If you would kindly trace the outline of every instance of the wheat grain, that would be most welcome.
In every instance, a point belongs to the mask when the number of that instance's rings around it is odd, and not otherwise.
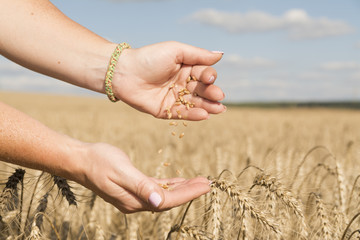
[[[178,125],[177,122],[173,121],[168,124],[171,126],[177,126]]]

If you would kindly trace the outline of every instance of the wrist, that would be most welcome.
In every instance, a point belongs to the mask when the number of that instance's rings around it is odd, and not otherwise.
[[[128,49],[132,47],[126,43],[120,43],[122,44],[118,44],[115,49],[111,56],[108,68],[106,73],[105,80],[105,90],[107,97],[108,95],[109,100],[113,102],[117,102],[119,99],[115,97],[115,95],[113,89],[113,83],[112,85],[113,78],[115,74],[115,69],[118,62],[120,56],[124,49]]]
[[[54,172],[55,175],[61,176],[69,180],[75,181],[79,183],[83,183],[85,176],[86,157],[87,148],[87,144],[78,140],[66,136],[66,143],[62,146],[64,146],[64,158],[61,162],[61,166],[58,167]]]
[[[100,45],[95,49],[90,49],[88,55],[89,56],[84,64],[85,68],[83,71],[84,75],[85,82],[89,86],[82,86],[88,89],[101,93],[105,94],[105,78],[106,74],[109,64],[111,56],[113,52],[117,45],[116,43],[107,42]]]

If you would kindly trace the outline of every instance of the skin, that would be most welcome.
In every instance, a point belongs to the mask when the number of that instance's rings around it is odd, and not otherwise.
[[[132,165],[128,156],[118,148],[104,143],[85,143],[56,132],[34,119],[1,102],[0,105],[0,159],[7,162],[45,171],[77,182],[92,190],[124,213],[143,211],[163,211],[183,204],[210,191],[208,180],[202,176],[189,179],[178,178],[164,179],[157,179],[145,175]],[[0,53],[7,58],[27,68],[66,82],[105,94],[104,78],[111,55],[117,44],[106,40],[68,18],[47,0],[0,0]],[[175,119],[179,110],[186,120],[204,120],[209,118],[209,114],[217,114],[227,110],[220,102],[224,97],[222,90],[213,84],[217,76],[216,70],[210,66],[221,60],[222,52],[213,52],[177,42],[163,42],[135,49],[125,49],[120,56],[113,78],[113,88],[116,98],[145,113],[150,114],[157,118],[167,118],[166,109],[170,107]],[[183,106],[173,106],[177,97],[174,91],[168,91],[171,84],[176,84],[180,90],[185,87],[195,94],[185,96],[186,100],[196,103],[195,107],[188,110]],[[152,193],[156,193],[161,197],[159,205],[155,205],[148,199]],[[189,75],[196,77],[200,81],[185,83]],[[171,191],[162,189],[158,183],[170,185]]]

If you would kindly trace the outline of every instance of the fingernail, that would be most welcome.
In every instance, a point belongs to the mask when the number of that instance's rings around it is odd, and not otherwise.
[[[212,75],[209,79],[209,83],[213,82],[215,79],[214,75],[213,77]]]
[[[209,180],[209,186],[211,186],[213,182],[214,181]]]
[[[212,51],[212,53],[224,54],[224,52],[222,51]]]
[[[150,204],[155,207],[158,207],[160,204],[162,200],[161,196],[158,193],[154,192],[150,194],[149,199],[148,199]]]
[[[224,107],[223,113],[225,113],[227,110],[227,108],[224,104],[223,108]]]

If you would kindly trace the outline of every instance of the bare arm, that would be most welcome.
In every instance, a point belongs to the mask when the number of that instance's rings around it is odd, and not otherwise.
[[[67,17],[60,11],[48,0],[14,0],[10,1],[4,0],[0,0],[0,53],[11,60],[27,68],[41,73],[70,83],[75,85],[99,92],[104,92],[104,78],[110,57],[116,45],[95,34]]]
[[[5,104],[0,102],[0,160],[24,166],[49,172],[53,174],[66,177],[75,180],[72,176],[78,176],[81,172],[80,163],[73,159],[80,160],[80,154],[83,146],[80,142],[65,135],[60,134],[48,128],[39,122]]]

